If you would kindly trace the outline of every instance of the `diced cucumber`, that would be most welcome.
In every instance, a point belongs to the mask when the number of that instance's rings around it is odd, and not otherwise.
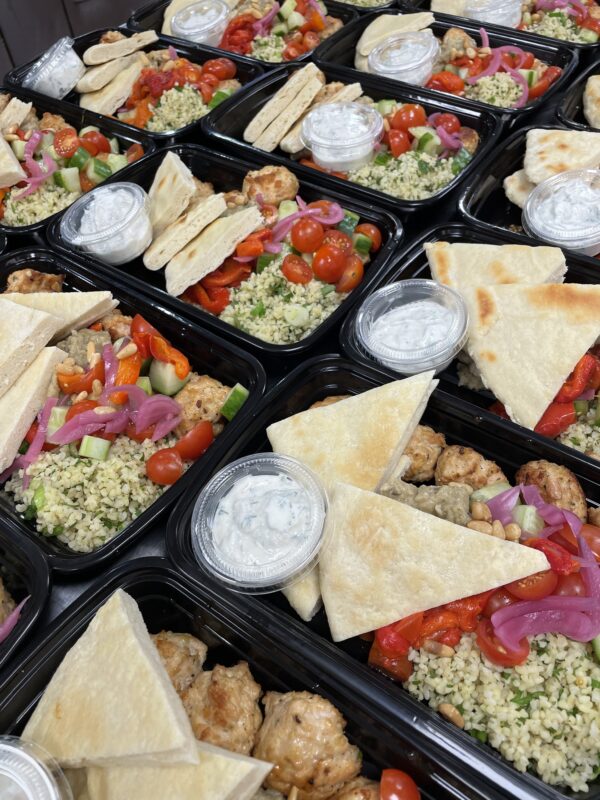
[[[149,376],[142,376],[137,379],[136,384],[139,387],[149,396],[154,394],[152,389],[152,385]]]
[[[149,356],[143,360],[140,370],[140,375],[143,376],[147,376],[149,371],[150,366],[153,360],[151,356]]]
[[[51,441],[51,437],[65,424],[68,410],[67,406],[55,406],[51,411],[47,427],[46,437],[46,441]]]
[[[120,150],[119,140],[115,137],[113,137],[109,139],[109,142],[112,154],[119,154]]]
[[[523,531],[534,534],[541,532],[545,528],[545,523],[543,519],[539,514],[535,506],[529,505],[518,505],[513,509],[511,514],[513,521],[519,525]]]
[[[89,435],[83,435],[79,449],[79,456],[93,459],[103,461],[107,459],[111,444],[111,442],[105,439]]]
[[[271,30],[271,35],[279,36],[283,37],[289,32],[287,24],[282,21],[276,23]]]
[[[498,483],[491,484],[481,488],[472,493],[471,497],[471,501],[482,502],[484,503],[501,493],[511,488],[510,484],[507,482],[496,482]]]
[[[296,4],[295,0],[285,0],[280,9],[279,10],[278,15],[281,20],[287,20],[290,15],[294,12],[296,8]]]
[[[84,126],[79,132],[79,138],[82,138],[86,133],[95,132],[100,132],[99,128],[95,126]]]
[[[537,71],[533,69],[518,69],[519,73],[524,77],[527,82],[528,87],[532,87],[537,81]]]
[[[182,380],[177,377],[174,366],[170,363],[153,359],[149,371],[149,376],[152,388],[156,392],[170,396],[177,394],[188,382],[189,376]]]
[[[113,173],[118,171],[122,169],[128,165],[127,156],[113,153],[107,155],[106,163]]]
[[[297,29],[303,26],[307,22],[304,16],[298,12],[294,11],[289,16],[286,21],[288,27],[290,31]]]
[[[83,169],[90,159],[91,157],[88,151],[84,147],[79,147],[71,158],[69,159],[68,166],[69,167],[77,168],[79,170]]]
[[[396,101],[389,99],[384,99],[377,102],[377,109],[380,114],[385,117],[392,113],[396,107]]]
[[[585,400],[574,400],[574,408],[577,415],[586,415],[589,410],[589,402]]]
[[[52,143],[45,151],[54,161],[62,165],[66,163],[66,160],[61,158],[58,154],[53,144]]]
[[[598,33],[590,29],[583,28],[578,32],[585,43],[597,43],[600,37]]]
[[[233,92],[233,89],[218,89],[215,93],[210,101],[208,105],[209,109],[214,109],[219,105],[225,100],[230,97]]]
[[[591,643],[594,654],[597,661],[600,662],[600,636],[598,636],[593,639]]]
[[[32,503],[35,507],[36,511],[40,511],[43,507],[45,503],[45,490],[42,484],[35,489],[32,500]]]
[[[298,210],[298,205],[295,201],[291,200],[285,200],[280,203],[278,211],[278,219],[281,220],[297,212]]]
[[[277,258],[277,255],[275,254],[264,253],[259,256],[257,260],[256,267],[256,272],[259,274]]]
[[[445,64],[443,68],[443,71],[447,71],[452,73],[453,74],[458,75],[459,73],[459,68],[452,64]]]
[[[96,158],[91,158],[85,169],[86,174],[90,181],[96,185],[100,183],[112,175],[112,171],[108,163],[103,162]]]
[[[230,392],[221,408],[221,415],[230,421],[232,420],[244,404],[249,396],[249,392],[243,385],[236,383]]]
[[[409,131],[415,139],[417,143],[416,148],[417,152],[423,152],[432,155],[436,155],[441,152],[443,148],[441,140],[434,129],[428,126],[417,126],[409,129]]]
[[[360,216],[354,212],[344,209],[344,217],[337,226],[337,229],[350,236],[352,236],[356,227],[360,221]]]
[[[11,147],[16,158],[20,161],[24,161],[25,157],[25,150],[26,142],[18,139],[11,142]]]
[[[466,148],[462,147],[456,156],[452,160],[452,171],[454,176],[458,175],[467,165],[472,159],[472,156]]]
[[[469,68],[467,67],[459,67],[458,70],[458,75],[461,79],[465,80],[469,75]]]
[[[70,192],[81,193],[80,175],[79,170],[73,167],[60,169],[54,173],[53,178],[56,185]]]
[[[355,233],[353,236],[353,240],[354,246],[358,253],[363,255],[367,255],[370,253],[373,243],[371,238],[361,233]]]

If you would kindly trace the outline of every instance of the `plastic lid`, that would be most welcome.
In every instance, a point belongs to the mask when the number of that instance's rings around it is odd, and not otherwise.
[[[236,460],[217,473],[204,488],[197,499],[192,516],[192,544],[197,561],[210,574],[236,591],[250,593],[264,593],[278,590],[295,582],[312,570],[317,562],[322,543],[327,501],[324,489],[312,471],[295,459],[272,453],[260,453]]]
[[[304,145],[310,149],[317,147],[335,147],[348,148],[375,143],[381,138],[383,131],[383,118],[375,108],[357,103],[348,102],[346,103],[328,103],[319,105],[305,117],[302,126],[301,137]],[[339,132],[344,132],[342,137]]]
[[[183,38],[201,41],[204,36],[208,37],[215,28],[224,24],[229,14],[229,6],[222,0],[201,0],[183,8],[172,17],[171,24],[174,34]]]
[[[84,247],[114,236],[127,228],[146,205],[147,196],[144,190],[136,184],[129,182],[120,182],[98,187],[82,196],[67,209],[60,222],[60,228],[61,234],[68,243]],[[94,204],[102,204],[106,212],[103,216],[97,216],[102,223],[94,232],[81,232],[83,214]],[[115,207],[115,197],[118,192],[119,204],[117,213]]]
[[[22,82],[24,87],[35,88],[35,85],[42,81],[49,80],[55,69],[66,59],[73,47],[74,40],[68,36],[60,39],[51,46],[32,66],[27,73]],[[79,78],[75,78],[74,86]],[[78,57],[73,51],[73,55],[78,59]],[[83,63],[82,64],[83,70],[85,70]]]
[[[465,15],[468,17],[511,27],[517,26],[521,20],[521,11],[522,5],[521,0],[467,0],[465,7]]]
[[[600,247],[600,169],[584,169],[564,172],[550,178],[537,185],[528,196],[522,214],[522,222],[527,233],[555,244],[577,250]]]
[[[423,31],[401,33],[391,36],[373,49],[369,55],[368,60],[370,71],[378,74],[393,76],[399,73],[416,71],[425,66],[430,66],[437,56],[440,49],[439,43],[431,30],[421,30]]]
[[[11,736],[1,736],[0,741],[0,797],[4,800],[73,800],[73,795],[64,774],[52,756],[39,746]]]
[[[433,280],[411,279],[388,285],[371,294],[360,308],[355,321],[355,334],[360,345],[372,358],[401,373],[412,374],[433,369],[439,371],[449,364],[465,345],[467,339],[468,311],[464,301],[458,292]],[[442,310],[439,314],[433,306],[440,306]]]

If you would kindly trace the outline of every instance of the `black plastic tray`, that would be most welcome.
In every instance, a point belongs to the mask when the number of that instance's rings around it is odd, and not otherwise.
[[[516,31],[508,34],[504,28],[503,32],[495,30],[490,35],[490,45],[494,47],[515,44],[531,52],[538,58],[551,65],[560,67],[564,70],[559,78],[543,96],[527,103],[523,108],[504,108],[460,97],[461,101],[474,108],[487,110],[502,115],[508,116],[512,125],[537,112],[541,105],[546,104],[562,91],[578,64],[578,54],[566,45],[553,45],[530,42],[528,38]],[[364,30],[382,12],[378,12],[355,21],[346,27],[331,41],[327,40],[318,47],[315,53],[316,63],[333,64],[354,70],[355,80],[361,80],[365,73],[354,68],[354,58],[357,43]],[[437,17],[430,28],[436,36],[441,38],[449,28],[454,27],[447,19]],[[413,88],[410,84],[377,76],[377,80],[391,91],[396,87]],[[480,26],[472,22],[461,27],[478,41],[480,40]],[[456,99],[452,94],[433,90],[438,97]]]
[[[593,64],[574,81],[564,93],[561,101],[556,110],[556,114],[561,123],[572,129],[598,131],[600,129],[590,126],[583,114],[583,95],[586,83],[590,76],[600,73],[600,54],[595,64]]]
[[[522,244],[531,244],[532,239],[524,233],[510,228],[510,226],[521,226],[521,209],[509,201],[503,189],[503,181],[509,175],[522,168],[525,152],[527,131],[533,128],[539,129],[564,130],[564,126],[543,124],[521,129],[515,132],[487,157],[481,165],[477,175],[472,175],[459,198],[459,209],[463,217],[472,225],[480,230],[502,234],[511,231]],[[562,248],[570,258],[577,256],[582,262],[598,269],[600,264],[597,258],[578,254]],[[538,244],[548,244],[539,239]]]
[[[151,2],[134,11],[125,25],[132,31],[152,30],[160,31],[163,25],[164,13],[171,0],[152,0]],[[327,7],[329,15],[340,19],[346,24],[356,19],[357,13],[353,6],[333,0],[327,0]],[[255,64],[260,64],[263,69],[270,70],[280,67],[281,63],[275,63],[266,61],[249,56],[244,56],[246,60]],[[165,35],[161,37],[166,42],[179,48],[183,44],[190,44],[187,40],[177,37]],[[219,48],[206,48],[221,56],[233,57],[229,51]],[[294,61],[305,62],[312,59],[314,51],[310,51]],[[339,31],[333,34],[333,38],[339,35]]]
[[[19,86],[6,85],[0,88],[0,92],[7,92],[25,102],[33,102],[34,106],[40,115],[46,112],[63,116],[67,122],[79,130],[85,126],[94,125],[110,138],[115,137],[119,140],[122,150],[126,150],[130,146],[136,143],[141,144],[146,154],[152,153],[156,148],[154,142],[141,130],[130,126],[126,126],[114,119],[96,114],[79,107],[73,107],[62,102],[27,90]],[[60,211],[34,224],[16,227],[6,226],[0,219],[0,235],[4,234],[9,237],[32,237],[41,243],[44,241],[42,235],[50,222],[62,215],[65,211]],[[129,168],[125,167],[108,178],[107,182],[113,182],[123,180],[123,172]]]
[[[223,51],[160,35],[157,41],[143,49],[143,53],[167,48],[171,45],[175,45],[179,54],[197,64],[201,64],[210,59],[223,56]],[[199,119],[173,132],[155,132],[143,130],[123,122],[119,123],[131,133],[142,134],[161,145],[175,142],[199,133]],[[244,86],[264,73],[257,61],[233,54],[226,54],[237,66],[237,78]],[[74,38],[74,49],[80,57],[90,46],[98,43],[101,36],[106,32],[115,28],[102,28]],[[8,87],[21,87],[24,78],[39,56],[27,63],[12,70],[6,75],[5,81]],[[80,111],[78,94],[73,90],[61,101],[53,101],[76,107]],[[33,97],[50,102],[46,96],[36,92],[29,92]],[[113,118],[99,114],[98,119],[105,121]],[[125,29],[124,33],[131,33]],[[229,103],[229,98],[224,103]]]
[[[416,749],[411,729],[387,715],[372,715],[369,705],[357,703],[354,694],[343,689],[333,677],[323,676],[318,668],[292,656],[278,626],[259,625],[227,598],[221,598],[207,587],[200,587],[179,574],[165,559],[145,558],[135,560],[112,571],[58,618],[39,646],[28,652],[16,674],[4,673],[0,694],[0,730],[11,735],[20,733],[37,700],[68,650],[82,634],[93,615],[115,590],[122,589],[136,599],[151,634],[167,629],[179,632],[188,632],[202,639],[209,647],[206,669],[216,664],[232,666],[242,659],[247,661],[254,677],[266,691],[306,691],[322,695],[335,705],[347,720],[346,733],[352,743],[358,745],[363,755],[363,774],[378,780],[382,769],[394,768],[406,770],[419,783],[424,800],[477,800],[476,791],[461,784],[461,776],[455,776],[434,760],[430,753]]]
[[[364,280],[337,309],[311,334],[297,343],[286,345],[270,344],[233,327],[198,307],[173,297],[166,292],[163,272],[146,270],[140,258],[120,267],[111,267],[94,260],[95,268],[108,276],[117,274],[135,290],[146,293],[153,301],[188,317],[218,334],[227,336],[264,358],[270,359],[277,368],[281,369],[282,363],[274,363],[282,357],[303,355],[332,331],[353,305],[366,295],[377,278],[387,267],[402,238],[402,229],[398,220],[389,214],[354,200],[351,194],[318,187],[318,176],[311,171],[310,178],[316,179],[314,183],[303,180],[304,174],[295,169],[301,180],[300,193],[308,201],[324,198],[335,200],[343,206],[359,213],[362,218],[379,226],[383,235],[382,247],[367,268]],[[191,145],[180,145],[168,149],[177,154],[198,178],[212,182],[217,191],[241,188],[243,178],[249,170],[255,169],[257,165],[241,158],[234,158]],[[166,151],[160,151],[153,156],[139,161],[128,174],[128,178],[148,189],[154,177],[156,170]],[[67,253],[70,248],[62,241],[58,223],[48,232],[51,245]],[[267,159],[262,163],[272,163]]]
[[[366,662],[370,645],[359,637],[332,645],[325,614],[322,609],[309,625],[300,621],[280,593],[253,598],[243,595],[250,613],[258,623],[261,612],[277,621],[285,632],[290,649],[296,648],[297,658],[315,660],[323,674],[335,677],[359,697],[367,697],[372,707],[394,713],[400,721],[410,721],[414,728],[414,739],[424,737],[454,760],[468,784],[482,779],[487,784],[482,796],[489,798],[496,792],[503,798],[560,800],[564,795],[533,776],[520,774],[495,751],[445,721],[432,710],[412,697],[399,686],[368,667]],[[337,357],[330,356],[305,362],[268,394],[262,409],[244,435],[221,463],[221,467],[242,455],[271,450],[265,431],[268,425],[307,408],[314,402],[332,394],[355,394],[390,381],[390,376]],[[531,440],[514,427],[508,428],[472,406],[438,388],[431,397],[423,417],[424,423],[445,434],[449,443],[465,444],[497,462],[511,480],[519,466],[533,459],[555,459],[556,453],[543,442]],[[205,583],[206,579],[195,562],[191,548],[191,516],[196,497],[189,495],[182,498],[171,514],[167,528],[167,550],[177,568],[199,583]],[[596,505],[600,494],[600,485],[577,473],[590,504]],[[312,646],[304,646],[301,637],[309,637]]]
[[[4,252],[7,246],[7,238],[4,234],[0,234],[0,255]]]
[[[428,113],[436,111],[450,111],[458,115],[464,124],[477,130],[480,136],[480,146],[471,163],[442,190],[432,197],[424,200],[400,200],[380,191],[369,189],[298,164],[289,155],[278,149],[271,153],[265,153],[243,141],[243,131],[259,110],[285,82],[293,70],[299,68],[301,64],[287,66],[273,73],[269,73],[225,107],[219,107],[202,124],[203,131],[217,144],[236,154],[259,159],[264,163],[280,163],[288,166],[293,165],[296,171],[310,179],[316,175],[323,184],[350,192],[357,198],[376,207],[384,207],[396,212],[408,213],[428,210],[442,201],[446,201],[469,176],[479,171],[479,166],[488,151],[494,147],[503,128],[503,119],[487,109],[481,109],[465,104],[453,97],[424,89],[410,89],[398,83],[391,82],[386,84],[375,76],[360,73],[360,82],[366,94],[377,100],[387,98],[424,105]],[[328,65],[320,65],[328,81],[357,82],[357,72],[343,67]]]
[[[24,645],[40,615],[50,594],[51,583],[50,572],[46,559],[36,546],[27,540],[15,535],[10,527],[0,527],[0,577],[16,603],[29,596],[28,600],[21,611],[19,619],[14,629],[0,645],[0,670],[10,660],[17,649]]]
[[[266,380],[264,370],[256,359],[211,333],[140,295],[116,277],[109,279],[98,274],[83,262],[39,248],[18,250],[0,258],[0,292],[4,289],[6,276],[15,270],[31,266],[41,271],[66,274],[65,287],[76,291],[110,290],[125,314],[141,314],[187,355],[193,368],[232,385],[239,381],[250,390],[250,396],[234,420],[228,424],[207,453],[190,467],[184,476],[120,533],[92,553],[77,553],[55,539],[44,537],[16,511],[11,495],[0,491],[0,522],[8,521],[18,539],[29,539],[45,553],[53,571],[70,578],[79,578],[83,572],[99,570],[130,546],[147,531],[183,492],[199,488],[212,472],[212,466],[237,439],[255,413],[263,394]]]
[[[423,248],[424,243],[441,241],[493,244],[521,244],[521,239],[505,231],[502,235],[472,229],[461,223],[432,227],[421,235],[399,254],[394,264],[378,284],[377,288],[404,279],[431,279],[428,261]],[[553,460],[573,463],[572,468],[594,480],[600,480],[600,466],[597,460],[588,457],[576,450],[537,434],[510,421],[502,421],[508,429],[515,427],[535,442],[547,445],[556,451]],[[354,362],[380,370],[386,374],[398,378],[398,373],[378,363],[367,354],[360,345],[355,334],[355,323],[358,307],[346,319],[341,329],[339,340],[342,352]],[[481,413],[485,412],[496,399],[492,393],[486,390],[478,392],[459,386],[455,361],[437,377],[441,379],[444,390],[451,392],[462,401],[478,406]],[[600,279],[600,264],[594,269],[589,266],[586,259],[567,253],[568,270],[564,282],[590,284],[597,284]],[[530,246],[539,245],[537,241],[529,239]]]

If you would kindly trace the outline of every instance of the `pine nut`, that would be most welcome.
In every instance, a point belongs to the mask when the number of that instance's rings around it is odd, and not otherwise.
[[[97,397],[101,395],[103,390],[103,386],[100,380],[96,379],[94,379],[92,386],[92,395],[96,396]]]
[[[89,394],[85,391],[81,391],[75,398],[73,402],[75,404],[87,399],[88,395]]]
[[[82,374],[84,373],[84,369],[80,366],[79,365],[75,365],[73,368],[74,372],[73,374]]]
[[[118,353],[116,353],[116,358],[120,360],[127,358],[136,354],[138,349],[136,344],[133,342],[131,342],[124,347],[120,349]]]
[[[487,535],[492,535],[492,526],[490,523],[478,520],[471,520],[466,526],[471,529]]]
[[[116,409],[111,406],[99,406],[94,409],[95,413],[99,415],[106,415],[114,412],[115,410]]]
[[[473,48],[469,47],[468,49],[467,47],[466,53],[467,57],[471,59],[475,58],[476,54],[476,52]]]
[[[64,375],[71,375],[75,374],[75,367],[64,362],[56,365],[56,373]]]
[[[94,352],[92,356],[89,361],[89,365],[90,369],[93,369],[101,360],[101,356],[98,352]]]
[[[96,353],[95,346],[93,341],[89,341],[87,345],[86,354],[87,362],[90,363],[95,353]]]
[[[461,729],[464,728],[465,722],[462,715],[454,705],[447,703],[443,703],[438,706],[438,712],[446,719],[454,724]]]
[[[15,141],[19,139],[18,135],[11,133],[5,133],[4,135],[4,139],[8,142],[10,142]]]
[[[487,522],[491,522],[492,517],[491,512],[489,508],[486,503],[475,501],[471,503],[471,515],[474,520],[479,520]]]
[[[521,529],[519,525],[515,523],[511,523],[506,526],[504,530],[506,539],[510,541],[517,542],[520,540],[521,533]]]
[[[423,645],[423,649],[427,652],[438,657],[451,657],[455,655],[455,650],[451,647],[435,640],[427,639]]]
[[[503,524],[499,520],[495,520],[492,524],[492,535],[496,537],[496,538],[505,539],[505,530]]]

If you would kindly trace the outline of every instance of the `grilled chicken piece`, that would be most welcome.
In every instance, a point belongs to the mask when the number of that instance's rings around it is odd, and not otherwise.
[[[446,445],[445,437],[428,426],[418,425],[413,434],[403,454],[410,458],[411,465],[402,477],[404,481],[419,483],[423,483],[433,479],[437,462],[439,457]]]
[[[14,272],[9,275],[7,279],[7,286],[4,293],[25,293],[48,292],[61,292],[65,275],[58,275],[47,273],[43,273],[31,268],[26,268]]]
[[[468,49],[477,51],[477,42],[462,29],[453,27],[447,30],[441,41],[440,58],[441,63],[447,63],[465,55]]]
[[[108,44],[123,40],[123,39],[127,38],[124,34],[118,31],[107,31],[100,37],[99,43],[104,44]]]
[[[242,189],[250,201],[254,201],[260,196],[263,203],[278,206],[283,200],[293,200],[299,192],[299,182],[295,175],[286,168],[281,166],[267,166],[259,170],[250,172],[245,176]]]
[[[113,311],[99,321],[103,329],[108,332],[113,342],[121,338],[130,336],[131,332],[131,324],[134,319],[130,316],[124,315],[117,311]]]
[[[314,403],[310,407],[311,409],[314,408],[324,407],[338,402],[350,396],[348,395],[332,395]]]
[[[13,599],[5,587],[1,578],[0,579],[0,624],[4,623],[7,618],[14,609],[16,605]]]
[[[544,501],[570,511],[584,522],[587,520],[587,507],[585,494],[573,472],[564,466],[551,463],[545,460],[538,460],[529,462],[521,467],[516,474],[515,478],[517,483],[537,486]]]
[[[163,631],[152,637],[171,680],[177,692],[181,694],[186,691],[202,671],[202,667],[206,659],[207,651],[207,646],[197,638],[189,634],[183,634]]]
[[[435,482],[438,486],[453,483],[467,484],[475,490],[502,481],[506,482],[507,478],[495,462],[486,459],[472,448],[458,445],[452,445],[445,448],[439,457],[435,470]]]
[[[348,784],[339,792],[332,797],[331,800],[379,800],[380,796],[380,783],[361,777]]]
[[[217,380],[206,375],[198,375],[193,373],[186,386],[173,398],[181,405],[182,419],[175,431],[177,436],[181,437],[195,426],[200,420],[209,420],[213,426],[213,432],[216,437],[224,428],[220,411],[230,391],[230,387],[224,385]]]
[[[48,112],[44,112],[39,122],[39,129],[45,131],[45,130],[57,132],[66,128],[73,127],[60,115],[52,114]]]

